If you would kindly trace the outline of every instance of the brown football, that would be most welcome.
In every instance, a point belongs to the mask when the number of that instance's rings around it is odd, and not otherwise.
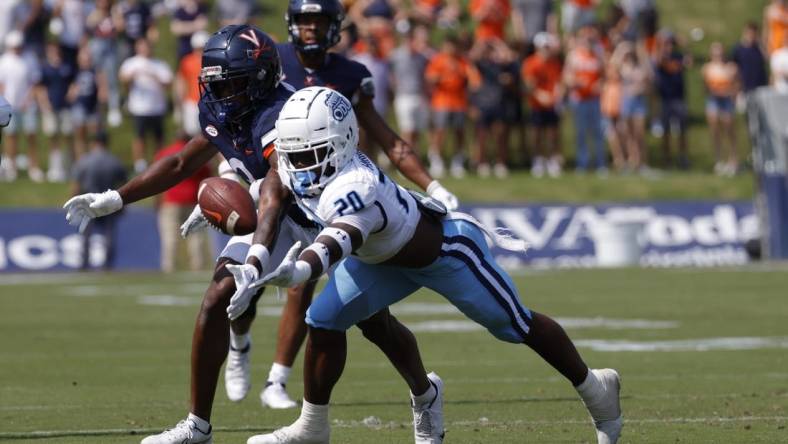
[[[198,203],[204,216],[210,224],[226,234],[237,236],[251,233],[255,230],[257,218],[253,200],[248,191],[237,182],[230,179],[216,177],[212,177],[203,180],[200,184],[198,192]]]

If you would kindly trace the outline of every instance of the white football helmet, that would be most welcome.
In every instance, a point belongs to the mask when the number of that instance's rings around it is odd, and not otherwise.
[[[10,104],[0,95],[0,127],[4,127],[8,125],[12,117],[12,108]]]
[[[325,187],[353,157],[357,148],[359,131],[355,114],[350,101],[337,91],[323,87],[308,87],[298,91],[290,97],[281,110],[276,125],[278,136],[275,146],[278,156],[278,168],[289,176],[292,190],[297,194],[303,196],[314,196],[320,194]]]

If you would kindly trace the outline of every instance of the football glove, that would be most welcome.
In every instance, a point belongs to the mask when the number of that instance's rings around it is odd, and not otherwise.
[[[428,195],[444,204],[447,210],[452,211],[458,209],[459,202],[456,196],[450,192],[436,180],[433,180],[426,189]]]
[[[102,193],[88,193],[79,195],[72,198],[65,203],[63,207],[67,211],[66,218],[68,223],[79,228],[80,234],[84,231],[91,219],[104,216],[119,211],[123,206],[123,202],[119,193],[115,190],[108,190]]]

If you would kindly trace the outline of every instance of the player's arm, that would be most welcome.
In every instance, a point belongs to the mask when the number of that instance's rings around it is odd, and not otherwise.
[[[217,152],[217,148],[206,138],[201,133],[191,139],[182,150],[174,154],[162,158],[153,163],[148,169],[125,184],[118,191],[125,205],[163,192],[189,177],[209,161]]]

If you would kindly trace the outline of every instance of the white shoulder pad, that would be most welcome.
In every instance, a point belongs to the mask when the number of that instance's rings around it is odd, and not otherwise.
[[[359,168],[347,168],[338,177],[331,182],[321,194],[317,210],[318,217],[329,223],[338,217],[358,212],[374,204],[377,199],[377,179],[365,169]]]

